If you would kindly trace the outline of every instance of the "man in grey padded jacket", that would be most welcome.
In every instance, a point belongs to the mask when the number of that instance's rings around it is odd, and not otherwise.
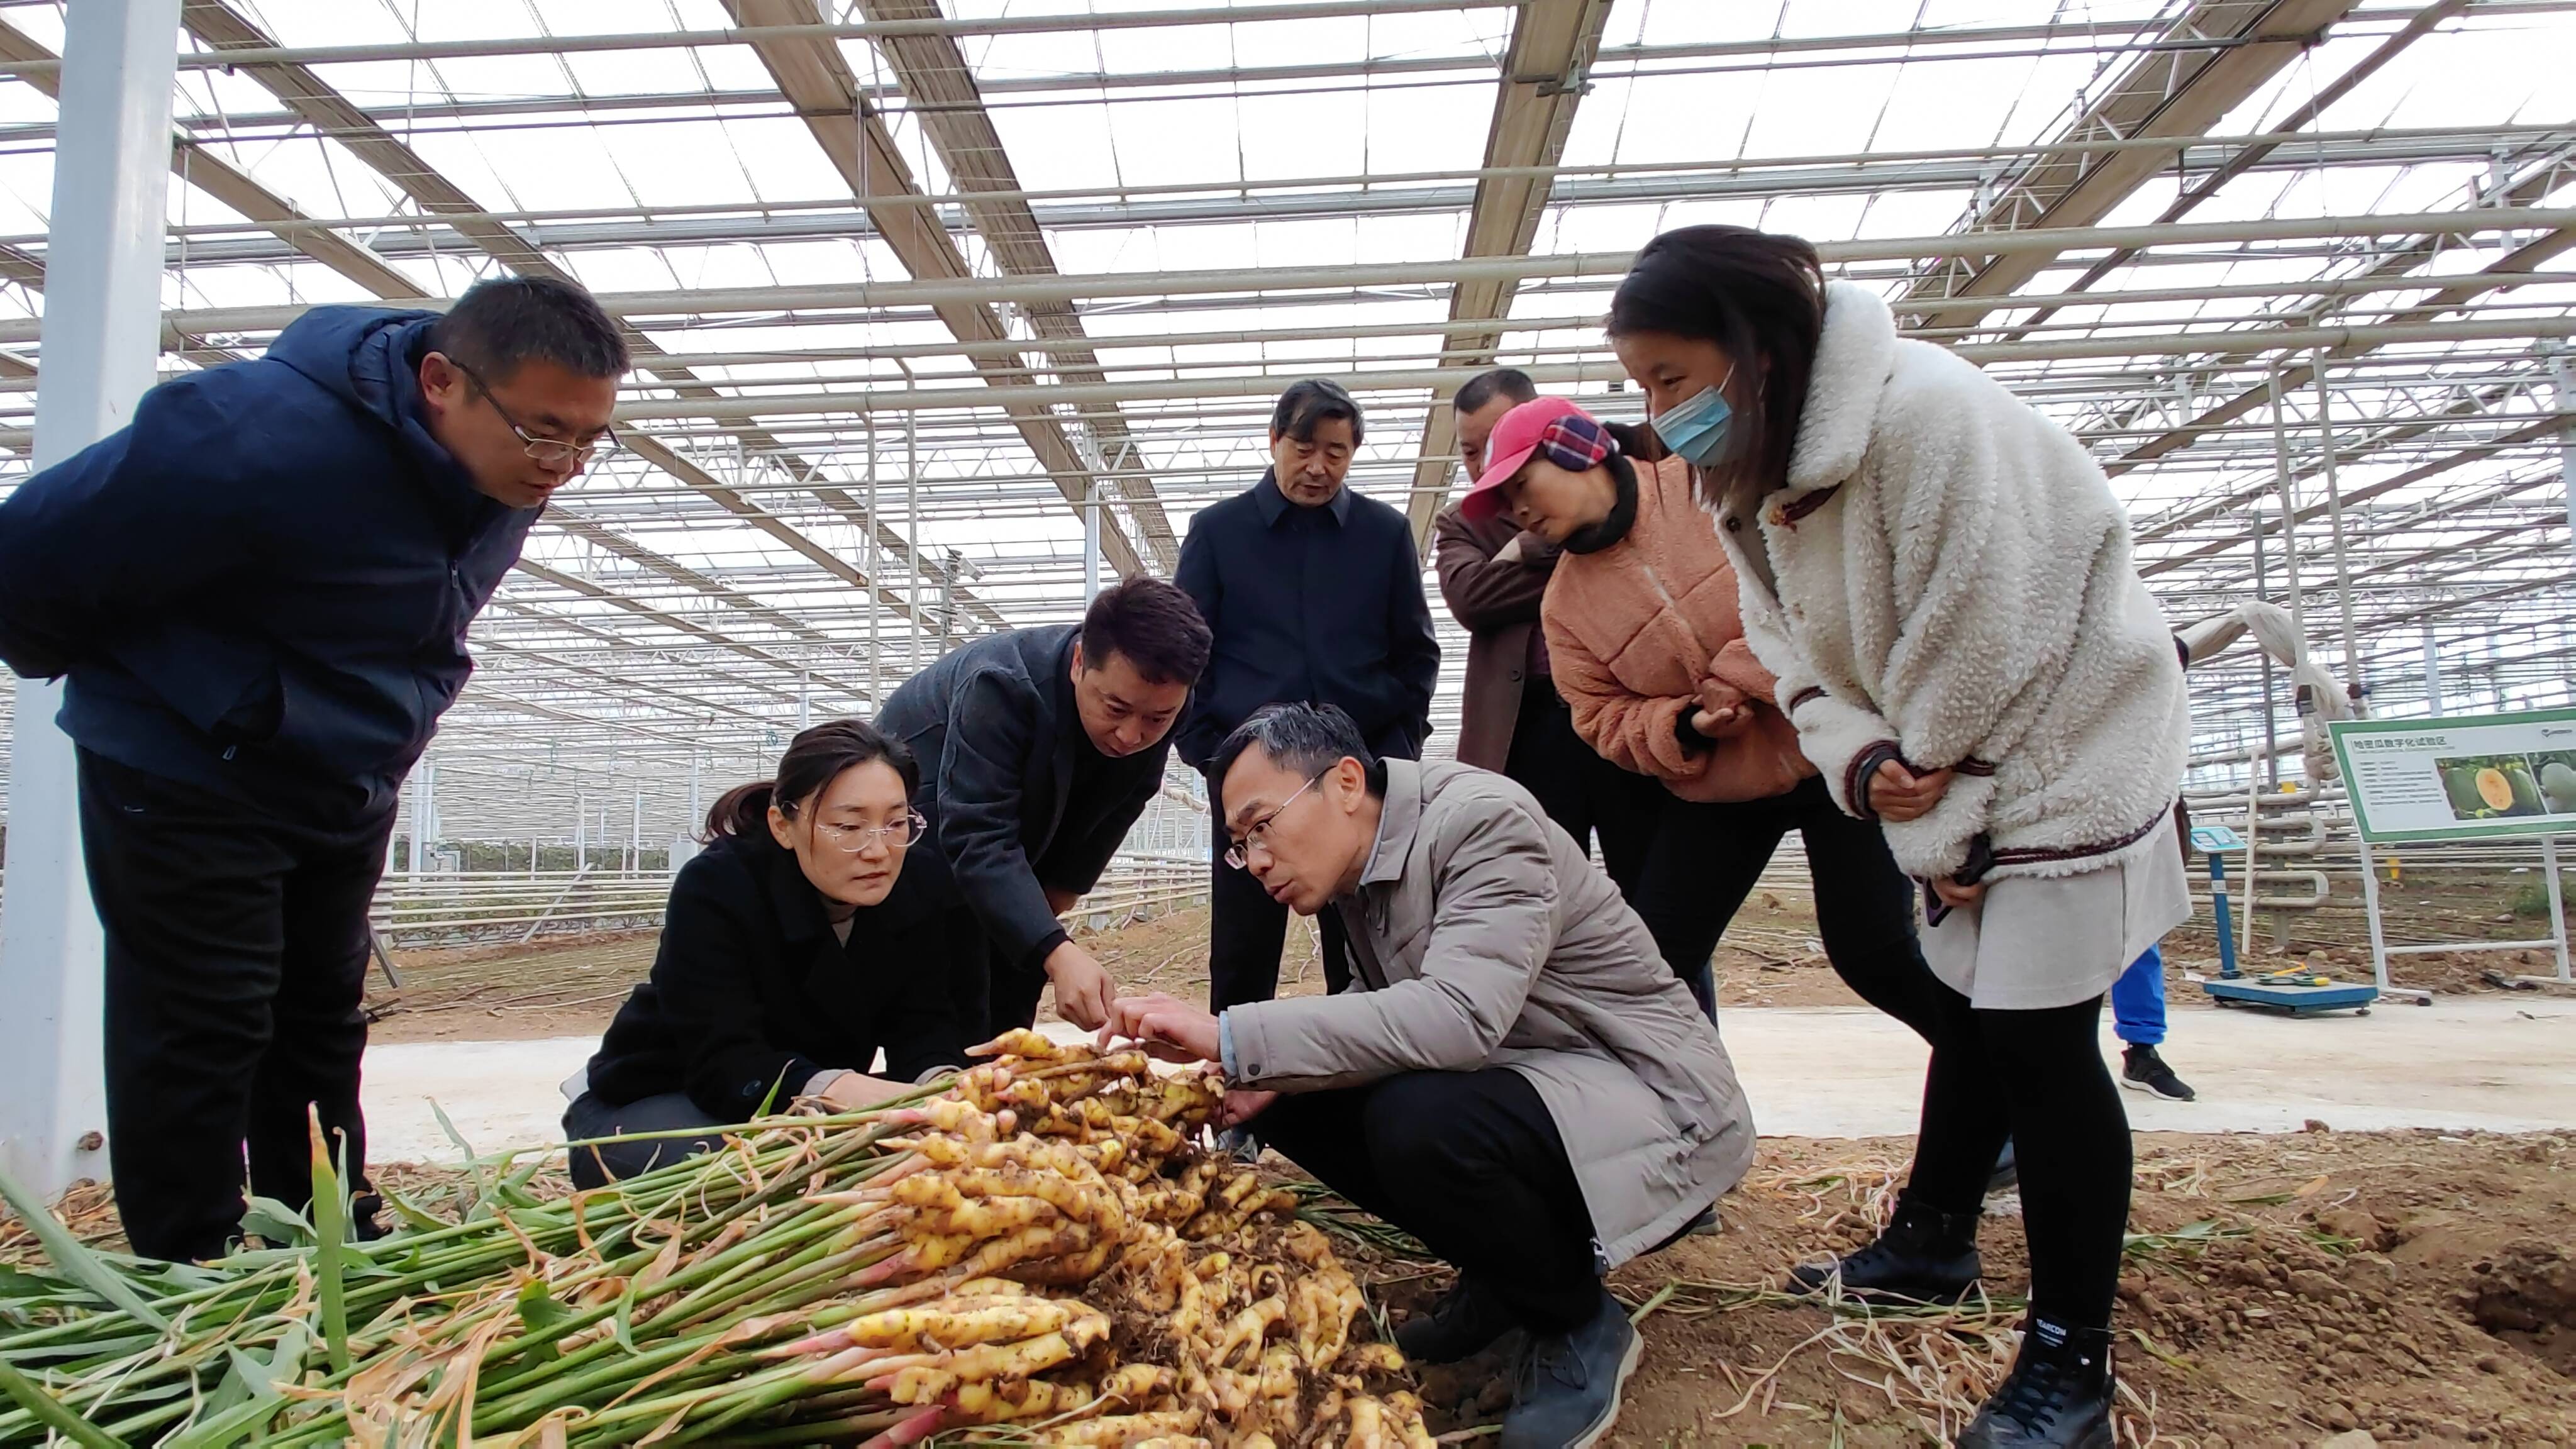
[[[1414,1234],[1460,1270],[1460,1287],[1397,1332],[1407,1356],[1436,1363],[1468,1357],[1520,1327],[1530,1338],[1502,1449],[1589,1446],[1608,1432],[1640,1344],[1600,1275],[1672,1239],[1745,1173],[1754,1149],[1754,1129],[1723,1044],[1606,876],[1520,785],[1493,773],[1446,763],[1374,759],[1349,716],[1327,705],[1266,707],[1233,732],[1213,761],[1232,865],[1299,914],[1339,910],[1353,948],[1354,989],[1338,995],[1235,1004],[1220,1017],[1166,995],[1115,1002],[1106,1034],[1144,1041],[1166,1056],[1221,1062],[1230,1090],[1227,1115],[1358,1205]]]

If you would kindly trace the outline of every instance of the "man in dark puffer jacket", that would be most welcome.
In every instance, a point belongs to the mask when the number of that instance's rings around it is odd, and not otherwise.
[[[84,856],[106,943],[106,1062],[111,1164],[123,1224],[137,1253],[170,1260],[215,1256],[239,1230],[245,1162],[254,1192],[295,1204],[308,1200],[307,1103],[364,1172],[359,1086],[366,923],[403,781],[471,671],[466,629],[516,560],[537,512],[604,442],[628,352],[619,329],[577,285],[523,277],[482,282],[446,313],[316,307],[286,329],[263,358],[179,377],[144,396],[130,425],[26,482],[0,506],[0,660],[24,677],[66,677],[60,723],[76,744]]]

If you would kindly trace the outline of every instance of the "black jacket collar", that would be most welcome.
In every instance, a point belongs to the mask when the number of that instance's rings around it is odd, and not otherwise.
[[[1273,527],[1292,510],[1312,511],[1287,499],[1276,481],[1275,468],[1266,469],[1261,480],[1251,492],[1264,527]],[[1352,502],[1351,490],[1347,481],[1320,510],[1329,514],[1337,525],[1347,524]]]

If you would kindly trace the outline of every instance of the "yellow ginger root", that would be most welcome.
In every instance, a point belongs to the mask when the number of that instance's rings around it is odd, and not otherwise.
[[[972,1202],[962,1202],[953,1208],[922,1210],[899,1230],[908,1240],[919,1241],[954,1236],[971,1243],[998,1237],[1035,1224],[1056,1224],[1064,1217],[1055,1206],[1037,1197],[1000,1197]]]
[[[1175,1376],[1170,1368],[1157,1364],[1131,1363],[1115,1369],[1100,1382],[1098,1396],[1104,1402],[1115,1401],[1129,1408],[1143,1408],[1170,1394]]]
[[[1017,1297],[994,1299],[949,1298],[936,1307],[895,1310],[852,1321],[841,1332],[855,1346],[941,1351],[1000,1342],[1014,1342],[1066,1329],[1077,1322],[1097,1324],[1091,1337],[1105,1336],[1109,1321],[1099,1310],[1079,1300]]]
[[[1149,1089],[1140,1089],[1138,1096],[1139,1114],[1161,1122],[1195,1127],[1209,1124],[1222,1104],[1224,1092],[1221,1081],[1212,1073],[1185,1073],[1156,1077]]]
[[[1197,1410],[1178,1409],[1077,1421],[1049,1431],[1041,1442],[1052,1445],[1095,1446],[1099,1449],[1129,1449],[1163,1439],[1185,1439],[1204,1445],[1196,1436],[1201,1417]]]
[[[1041,1379],[989,1380],[959,1384],[950,1416],[957,1422],[985,1424],[1052,1417],[1059,1414],[1081,1410],[1095,1402],[1096,1396],[1089,1385],[1076,1381],[1058,1383]]]
[[[981,1058],[1001,1056],[1017,1057],[1027,1061],[1050,1063],[1069,1059],[1069,1051],[1077,1051],[1087,1056],[1091,1050],[1087,1045],[1076,1044],[1071,1050],[1030,1027],[1006,1031],[988,1042],[967,1049],[969,1055]]]
[[[1287,1305],[1280,1299],[1273,1297],[1259,1300],[1235,1315],[1227,1324],[1217,1343],[1213,1359],[1219,1363],[1231,1363],[1247,1348],[1258,1351],[1270,1327],[1282,1321],[1286,1317]]]
[[[1027,1378],[1078,1357],[1108,1332],[1105,1316],[1096,1322],[1077,1321],[1064,1329],[1014,1343],[988,1343],[944,1353],[872,1361],[861,1368],[871,1385],[885,1383],[896,1403],[921,1404],[931,1403],[966,1383]]]
[[[1429,1431],[1424,1421],[1422,1404],[1417,1396],[1409,1392],[1400,1391],[1387,1396],[1383,1402],[1396,1440],[1408,1449],[1434,1449],[1438,1441]]]
[[[1364,1396],[1348,1400],[1346,1415],[1350,1431],[1345,1442],[1346,1449],[1388,1449],[1383,1407],[1376,1399]]]
[[[1401,1352],[1391,1343],[1373,1342],[1354,1346],[1338,1360],[1337,1367],[1349,1372],[1400,1375],[1405,1372],[1406,1364]]]
[[[1319,1369],[1339,1359],[1347,1342],[1349,1325],[1366,1304],[1347,1301],[1343,1292],[1347,1288],[1352,1299],[1357,1299],[1356,1285],[1345,1278],[1338,1284],[1323,1280],[1321,1274],[1298,1279],[1289,1296],[1292,1333],[1302,1359]]]
[[[1281,1237],[1281,1247],[1295,1260],[1306,1267],[1319,1269],[1337,1263],[1328,1241],[1320,1230],[1310,1223],[1299,1221],[1291,1224]]]

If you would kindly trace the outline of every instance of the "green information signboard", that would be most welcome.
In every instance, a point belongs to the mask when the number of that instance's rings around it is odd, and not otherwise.
[[[2342,721],[2329,724],[2332,744],[2350,795],[2356,826],[2365,842],[2383,843],[2576,833],[2576,709],[2394,721]]]

